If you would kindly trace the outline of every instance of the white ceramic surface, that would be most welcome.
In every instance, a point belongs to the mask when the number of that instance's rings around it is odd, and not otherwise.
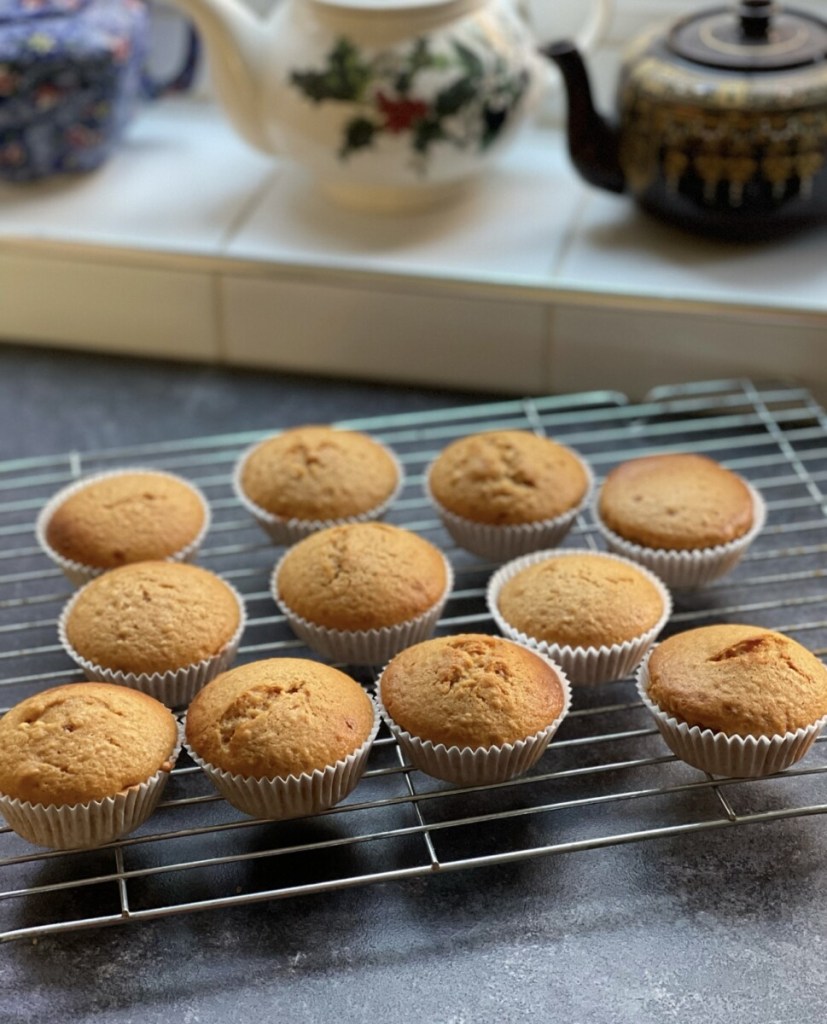
[[[827,265],[823,229],[801,234],[785,243],[753,245],[700,238],[657,221],[637,210],[629,196],[612,195],[590,189],[575,235],[561,267],[560,285],[573,284],[620,296],[643,296],[663,300],[755,304],[783,309],[814,308],[827,310]]]
[[[0,184],[0,238],[17,237],[45,243],[113,246],[162,254],[199,254],[218,250],[253,198],[278,173],[272,162],[249,148],[235,134],[210,104],[184,97],[167,99],[141,110],[111,160],[93,174],[44,181],[23,188]],[[100,288],[95,302],[104,302],[109,291],[115,291],[120,300],[120,289]]]
[[[21,190],[0,186],[0,293],[3,297],[0,339],[238,364],[526,393],[611,387],[636,398],[660,383],[733,376],[799,378],[818,396],[827,396],[827,365],[824,356],[827,283],[821,231],[748,251],[697,240],[649,221],[623,197],[605,196],[581,183],[570,168],[561,134],[547,129],[526,129],[461,203],[424,213],[373,218],[316,202],[300,170],[258,155],[236,138],[217,107],[189,98],[175,98],[148,107],[137,116],[122,150],[96,175]]]
[[[256,264],[285,263],[305,270],[324,269],[335,273],[356,270],[374,275],[399,275],[408,281],[419,278],[543,289],[549,286],[565,257],[569,231],[583,199],[583,187],[570,168],[561,135],[528,126],[497,163],[457,202],[416,213],[375,217],[319,202],[317,192],[299,166],[286,164],[270,185],[264,188],[229,241],[226,252],[235,260],[253,260]]]

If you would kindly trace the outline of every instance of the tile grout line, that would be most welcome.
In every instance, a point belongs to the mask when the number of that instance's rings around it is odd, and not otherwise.
[[[583,186],[580,196],[565,230],[550,269],[550,283],[552,288],[562,275],[562,268],[573,246],[590,197],[587,189]],[[554,351],[556,347],[555,330],[557,315],[557,304],[549,300],[545,306],[545,326],[546,336],[543,351],[543,375],[546,388],[551,391],[555,390],[554,379],[555,362]]]
[[[281,168],[274,160],[273,166],[263,181],[256,187],[252,189],[246,201],[241,204],[234,217],[222,232],[218,242],[217,251],[224,260],[231,260],[230,247],[236,236],[262,203],[270,190],[275,187],[277,180],[281,173]],[[226,312],[225,307],[225,281],[229,272],[225,269],[217,268],[210,273],[217,360],[220,364],[230,365],[229,344]]]

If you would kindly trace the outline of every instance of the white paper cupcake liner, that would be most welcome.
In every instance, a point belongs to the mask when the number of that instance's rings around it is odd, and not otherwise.
[[[256,778],[233,774],[216,767],[205,761],[185,742],[185,747],[195,763],[203,770],[222,797],[239,810],[254,817],[276,820],[284,820],[316,814],[338,804],[354,790],[364,774],[372,745],[378,731],[380,720],[375,703],[371,701],[374,712],[373,726],[368,737],[353,753],[322,770],[317,769],[310,773],[271,778]]]
[[[735,778],[749,778],[765,776],[779,772],[800,760],[811,747],[827,722],[827,714],[809,726],[780,735],[758,737],[733,735],[689,725],[664,712],[648,695],[649,678],[647,657],[638,670],[637,689],[643,703],[652,715],[659,731],[667,745],[679,759],[700,770],[716,776]]]
[[[450,511],[436,499],[430,487],[430,475],[433,463],[427,469],[425,479],[425,491],[448,532],[457,545],[478,556],[492,562],[502,562],[541,549],[547,549],[560,544],[571,528],[577,517],[590,502],[594,484],[594,477],[590,466],[574,450],[566,448],[583,468],[587,476],[587,487],[583,498],[575,507],[556,517],[531,523],[498,525],[475,522]]]
[[[707,548],[692,550],[679,550],[648,548],[626,540],[607,527],[600,517],[596,502],[594,506],[595,521],[609,549],[647,567],[655,573],[669,586],[676,589],[685,589],[702,587],[720,578],[733,569],[763,528],[766,518],[766,505],[760,493],[744,480],[750,492],[753,503],[753,523],[747,534],[728,543]]]
[[[239,612],[239,623],[231,638],[217,654],[193,664],[162,672],[148,673],[132,673],[107,668],[84,657],[73,647],[67,636],[66,625],[72,609],[83,592],[83,587],[71,597],[64,607],[58,621],[58,634],[60,643],[64,650],[81,669],[88,680],[110,683],[136,689],[153,697],[171,709],[186,707],[198,691],[207,683],[230,667],[236,657],[247,620],[245,604],[239,593],[228,581],[221,579],[235,596]]]
[[[211,521],[211,508],[203,492],[190,481],[170,472],[149,467],[138,466],[122,468],[90,475],[67,486],[52,497],[39,513],[35,527],[37,542],[46,555],[55,563],[75,586],[80,586],[107,571],[106,568],[90,566],[65,558],[50,545],[47,539],[48,524],[56,509],[67,499],[90,484],[107,478],[134,473],[150,473],[167,477],[190,488],[200,500],[205,515],[201,529],[189,544],[164,559],[175,562],[190,562],[194,560],[210,527]]]
[[[477,748],[449,746],[416,737],[398,725],[389,714],[382,700],[381,687],[384,670],[377,683],[376,692],[380,713],[411,764],[427,775],[462,786],[491,785],[525,774],[542,756],[553,736],[568,713],[571,705],[571,687],[564,670],[541,652],[534,652],[550,665],[561,682],[564,693],[563,707],[559,715],[545,729],[516,742]]]
[[[0,794],[0,813],[14,832],[33,844],[60,850],[82,849],[100,846],[113,841],[134,831],[153,813],[159,802],[181,748],[182,731],[179,727],[178,740],[166,764],[145,782],[134,786],[117,795],[85,803],[46,806],[16,799]]]
[[[442,596],[433,607],[417,617],[389,627],[358,631],[335,630],[315,624],[293,612],[281,598],[278,588],[278,574],[287,552],[277,562],[271,578],[271,590],[273,597],[295,635],[315,651],[334,661],[355,665],[382,665],[400,651],[432,636],[454,584],[454,572],[450,561],[442,554],[446,576],[446,586]]]
[[[632,673],[666,624],[672,612],[672,599],[669,591],[658,577],[638,563],[617,555],[583,549],[567,549],[536,552],[514,560],[503,566],[492,575],[487,588],[487,602],[489,611],[501,632],[507,637],[546,655],[562,667],[573,685],[594,685],[624,678]],[[551,558],[561,558],[584,554],[595,555],[630,565],[650,581],[663,599],[663,612],[657,622],[646,632],[621,643],[596,647],[576,647],[551,643],[531,637],[510,624],[499,609],[499,594],[506,582],[528,567]]]
[[[235,496],[276,546],[289,546],[320,530],[335,526],[380,520],[399,495],[404,485],[405,477],[402,465],[394,452],[375,438],[371,438],[392,460],[397,470],[397,483],[391,494],[383,501],[370,509],[356,515],[330,519],[312,519],[286,518],[270,512],[253,502],[243,490],[242,475],[246,461],[263,442],[257,442],[244,451],[235,464],[232,481]]]

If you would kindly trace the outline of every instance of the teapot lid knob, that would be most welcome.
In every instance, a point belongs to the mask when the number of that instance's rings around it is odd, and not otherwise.
[[[742,0],[737,13],[740,20],[740,26],[745,40],[769,39],[770,27],[772,16],[778,12],[774,0]]]
[[[818,16],[795,10],[785,10],[772,0],[740,0],[732,9],[716,8],[686,17],[673,26],[668,38],[668,45],[675,54],[691,62],[717,68],[750,72],[775,71],[809,65],[823,65],[827,60],[827,23]]]

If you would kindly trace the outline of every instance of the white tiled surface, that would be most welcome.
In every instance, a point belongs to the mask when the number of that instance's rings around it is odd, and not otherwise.
[[[685,310],[678,316],[669,311],[628,308],[598,308],[566,306],[553,310],[548,385],[549,391],[578,391],[596,388],[612,388],[638,397],[657,385],[703,379],[737,377],[747,374],[757,378],[789,377],[805,382],[819,397],[827,395],[827,322],[824,317],[776,314],[750,314],[739,311],[708,313],[702,308]]]
[[[415,214],[366,216],[356,211],[336,207],[321,197],[299,168],[288,165],[266,190],[226,248],[233,258],[265,262],[433,277],[440,279],[544,287],[550,284],[564,254],[568,228],[585,192],[571,171],[558,134],[545,130],[527,128],[518,142],[474,187],[457,201]]]
[[[590,189],[557,279],[559,287],[704,304],[719,304],[823,313],[827,311],[827,229],[804,234],[784,242],[749,245],[710,240],[682,233],[641,213],[626,198]]]
[[[745,247],[700,240],[646,219],[627,199],[597,192],[581,183],[570,167],[562,134],[548,125],[526,127],[493,170],[456,203],[418,214],[369,216],[331,206],[294,165],[258,155],[237,139],[220,112],[208,102],[177,98],[144,109],[117,155],[95,175],[25,187],[0,186],[0,338],[287,368],[518,391],[600,386],[629,377],[632,396],[676,372],[686,379],[745,372],[803,376],[816,391],[827,387],[827,232],[823,230],[772,245]]]
[[[400,382],[532,393],[548,379],[548,311],[543,303],[502,301],[480,297],[473,299],[350,286],[336,287],[315,283],[269,281],[250,277],[227,278],[222,286],[223,327],[227,359],[234,364],[278,367],[289,370],[323,372],[347,376],[376,377],[378,368],[383,379]]]
[[[0,248],[0,324],[3,336],[11,340],[38,343],[55,343],[76,348],[197,360],[218,360],[219,350],[214,283],[208,275],[95,261],[7,252]]]
[[[14,238],[87,244],[96,246],[182,254],[217,255],[263,186],[278,173],[274,162],[244,144],[210,105],[173,97],[143,109],[112,158],[93,174],[24,185],[0,184],[0,241]]]

